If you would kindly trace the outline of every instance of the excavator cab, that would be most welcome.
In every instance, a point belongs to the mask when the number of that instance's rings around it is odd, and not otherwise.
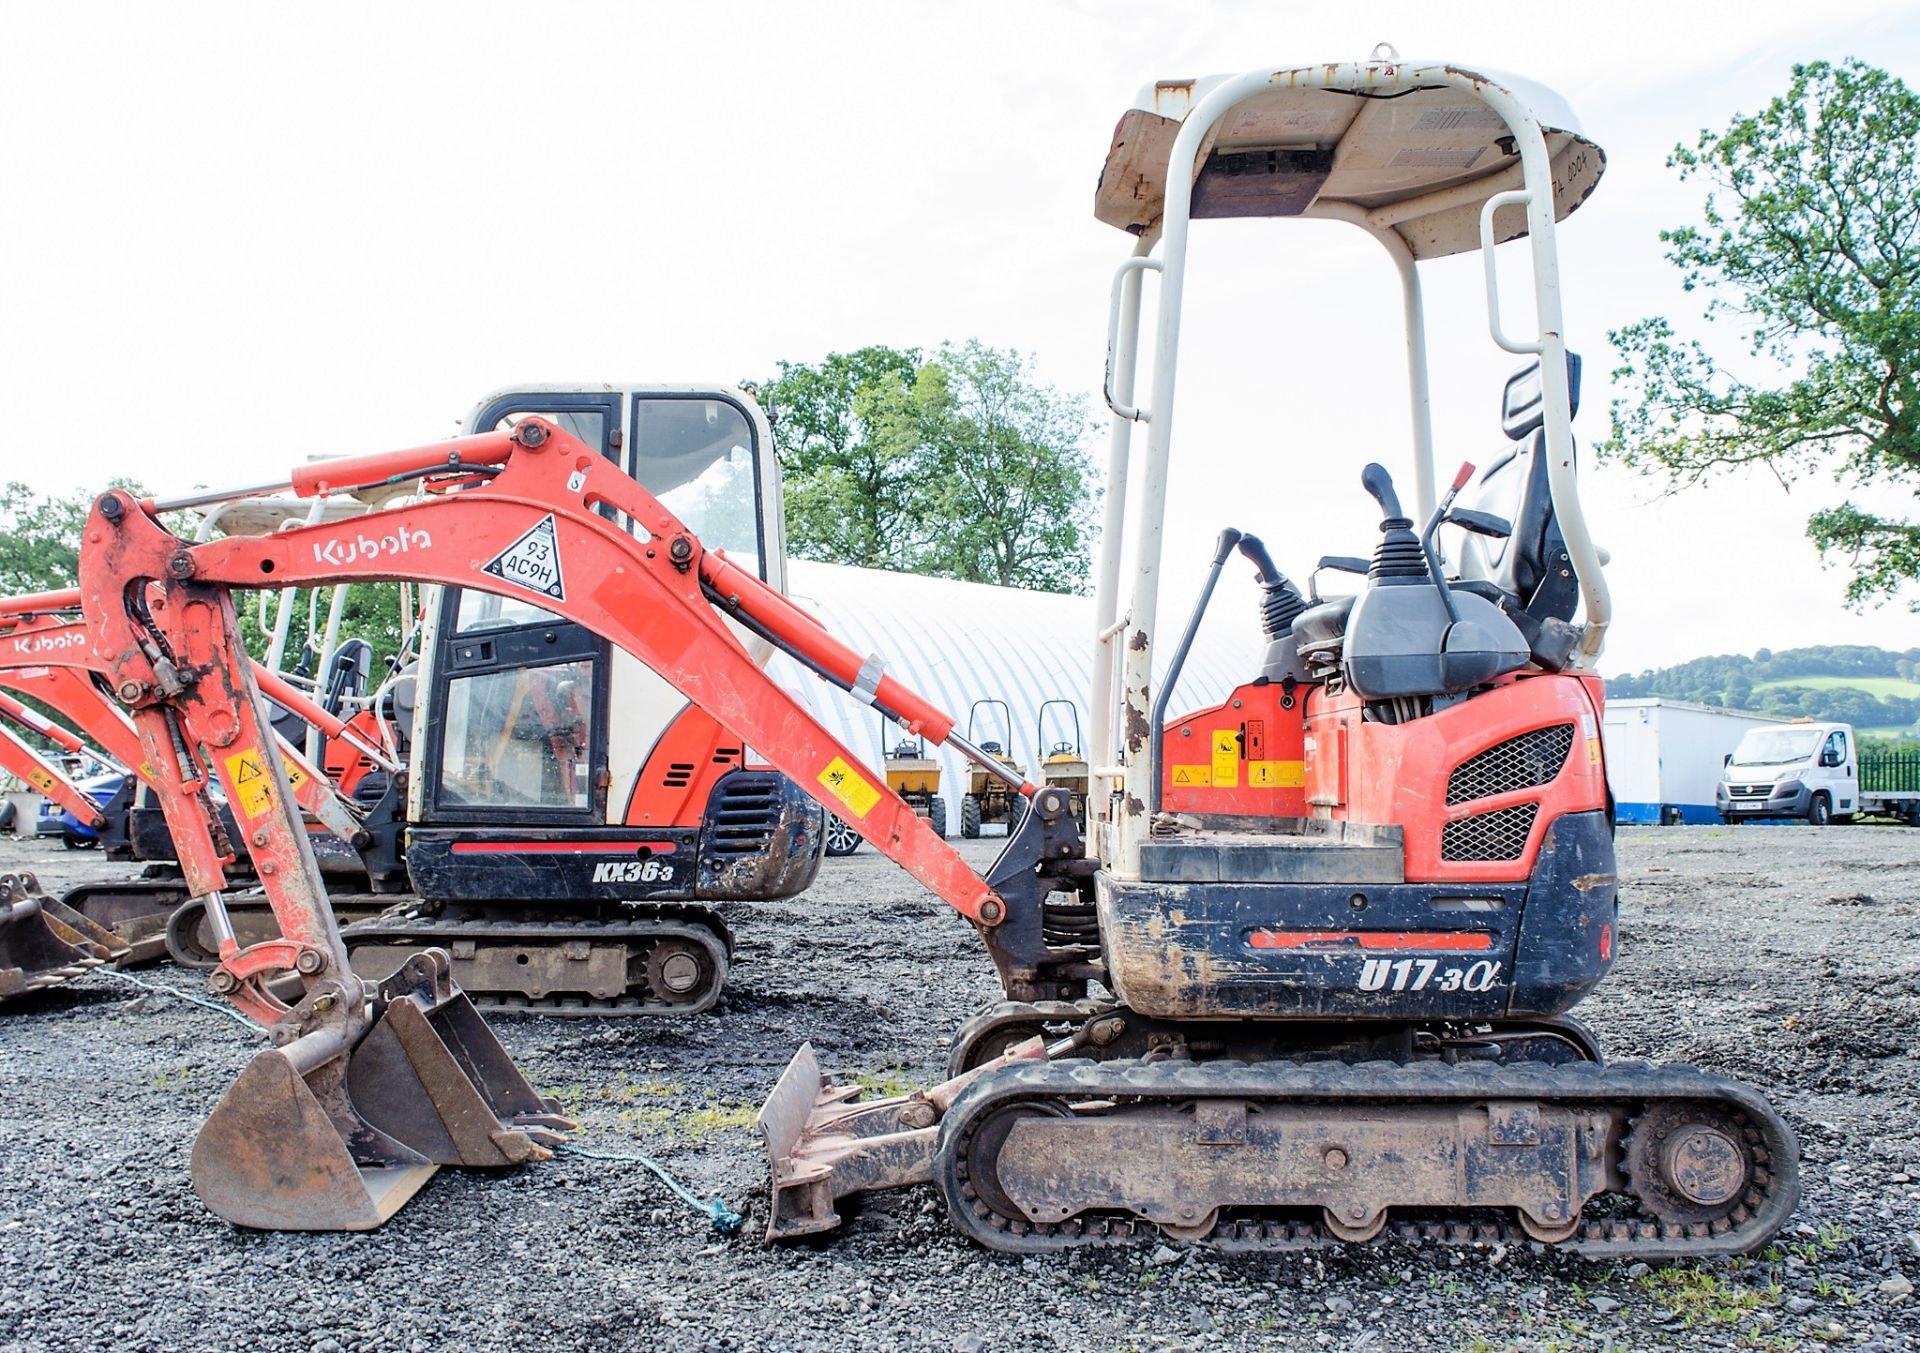
[[[551,524],[540,523],[482,570],[517,585],[513,596],[453,586],[428,588],[414,703],[432,714],[416,724],[408,782],[406,867],[421,903],[401,915],[358,923],[345,933],[362,976],[380,976],[420,943],[450,944],[456,981],[493,1002],[564,1012],[705,1008],[719,997],[733,937],[704,902],[793,896],[812,883],[826,838],[818,806],[660,677],[589,629],[548,609],[595,584],[565,568]],[[778,589],[786,583],[780,478],[765,417],[751,398],[729,388],[634,386],[516,388],[483,398],[466,420],[472,432],[508,431],[533,416],[548,420],[642,484],[714,549]]]

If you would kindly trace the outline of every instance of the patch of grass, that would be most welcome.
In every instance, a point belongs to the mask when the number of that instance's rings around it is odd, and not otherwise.
[[[189,1065],[183,1064],[177,1067],[156,1072],[150,1079],[150,1083],[155,1089],[168,1090],[180,1089],[190,1085],[192,1078],[192,1070]]]
[[[850,1072],[836,1079],[859,1085],[865,1098],[891,1098],[910,1094],[921,1087],[918,1082],[921,1078],[909,1073],[906,1068],[898,1065],[889,1065],[875,1070]]]
[[[724,1131],[752,1128],[758,1111],[755,1105],[716,1101],[685,1109],[669,1101],[686,1094],[683,1084],[670,1080],[635,1079],[623,1072],[610,1081],[564,1086],[553,1092],[568,1116],[578,1117],[592,1109],[610,1110],[619,1129],[635,1135],[661,1133],[698,1141]]]
[[[1636,1280],[1654,1301],[1672,1310],[1685,1326],[1737,1327],[1758,1312],[1775,1305],[1775,1299],[1751,1288],[1731,1282],[1710,1271],[1675,1266],[1651,1272]]]
[[[1819,690],[1856,689],[1877,697],[1888,696],[1911,699],[1920,696],[1920,684],[1897,677],[1879,676],[1822,675],[1777,678],[1753,684],[1756,692],[1771,688],[1793,686]]]

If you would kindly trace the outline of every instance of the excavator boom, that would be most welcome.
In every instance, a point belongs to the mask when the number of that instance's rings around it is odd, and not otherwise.
[[[176,506],[109,492],[95,507],[101,554],[114,560],[114,577],[144,577],[161,597],[179,582],[250,588],[414,579],[526,598],[612,641],[655,671],[968,919],[991,928],[1006,916],[996,891],[796,701],[762,672],[725,622],[727,617],[760,634],[912,731],[955,747],[1009,780],[1007,769],[955,732],[952,718],[827,633],[817,620],[717,551],[710,551],[648,491],[582,443],[543,419],[530,416],[509,432],[481,434],[412,450],[330,460],[299,468],[284,486],[305,497],[420,479],[429,491],[414,501],[340,523],[290,527],[270,536],[236,536],[193,545],[165,532],[153,515]],[[142,657],[109,675],[122,697],[166,682],[163,670]],[[1012,789],[1033,793],[1022,777],[1010,777]],[[88,593],[89,611],[109,598]]]

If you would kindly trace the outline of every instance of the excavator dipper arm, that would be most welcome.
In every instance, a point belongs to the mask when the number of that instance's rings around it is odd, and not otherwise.
[[[324,777],[285,758],[270,730],[268,709],[239,638],[230,588],[191,580],[166,567],[177,542],[119,494],[97,500],[84,531],[79,573],[92,661],[131,714],[141,745],[143,770],[156,789],[190,888],[205,897],[222,951],[209,985],[266,1024],[273,1046],[250,1061],[202,1128],[191,1159],[194,1188],[213,1210],[237,1224],[267,1229],[356,1230],[380,1226],[443,1165],[498,1167],[545,1158],[567,1121],[528,1084],[450,976],[450,959],[439,949],[416,953],[373,991],[351,969],[293,792],[294,774],[325,784]],[[241,948],[226,923],[220,897],[227,858],[208,788],[221,787],[273,910],[282,938]],[[291,973],[304,991],[289,1009],[267,984]]]
[[[0,767],[33,787],[91,829],[97,830],[105,824],[97,804],[65,775],[10,728],[0,726]],[[6,696],[0,696],[0,716],[28,731],[43,736],[64,735],[55,738],[66,750],[77,751],[85,746],[80,739],[36,716],[24,706]]]
[[[76,617],[55,614],[5,615],[6,611],[24,604],[43,605],[49,600],[77,607],[80,594],[76,591],[0,600],[0,685],[35,697],[55,709],[122,766],[132,770],[157,789],[138,732],[95,680],[109,677],[108,664],[97,656],[87,624]],[[298,749],[277,738],[296,802],[343,841],[356,845],[362,833],[358,811]],[[248,660],[251,669],[265,693],[332,737],[345,728],[340,721],[283,679]],[[393,770],[390,760],[376,750],[368,751],[383,765]]]

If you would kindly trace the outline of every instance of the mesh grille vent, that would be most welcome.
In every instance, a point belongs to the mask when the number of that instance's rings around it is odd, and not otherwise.
[[[1526,803],[1448,822],[1442,831],[1441,856],[1444,861],[1503,861],[1519,859],[1523,854],[1540,805]]]
[[[1446,801],[1449,807],[1504,793],[1547,784],[1557,777],[1564,766],[1573,742],[1574,726],[1568,723],[1535,730],[1501,742],[1457,765],[1449,778]]]
[[[710,836],[707,848],[712,855],[730,856],[759,854],[768,849],[781,818],[781,779],[774,774],[736,771],[728,775],[721,783],[720,791],[711,807],[709,819]]]

